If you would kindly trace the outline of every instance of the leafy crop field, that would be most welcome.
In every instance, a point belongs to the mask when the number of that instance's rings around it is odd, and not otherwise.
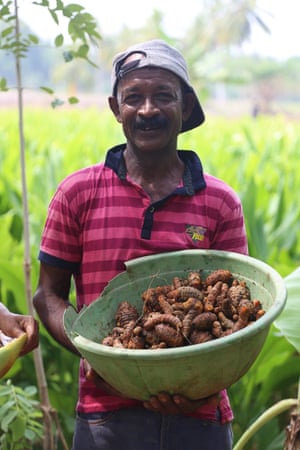
[[[300,208],[298,198],[300,175],[297,169],[300,141],[300,124],[287,122],[281,117],[261,118],[226,121],[222,119],[208,118],[206,123],[198,129],[180,136],[179,147],[196,150],[202,159],[205,170],[227,181],[239,194],[242,200],[247,222],[251,256],[258,257],[270,263],[284,275],[289,272],[290,268],[298,265],[299,249],[298,241]],[[32,248],[35,253],[48,203],[59,181],[69,173],[81,167],[103,160],[106,150],[115,144],[124,141],[121,128],[110,114],[90,109],[86,110],[25,110],[26,167],[30,206],[33,243]],[[20,157],[18,146],[18,119],[16,111],[0,111],[0,152],[1,174],[0,190],[1,198],[1,221],[13,221],[17,223],[21,213]]]
[[[198,129],[180,136],[179,147],[196,151],[201,158],[205,171],[225,180],[238,192],[243,204],[248,234],[250,255],[265,261],[272,266],[284,277],[299,266],[300,256],[300,205],[299,201],[300,183],[299,159],[300,141],[300,123],[289,122],[283,117],[269,117],[245,118],[228,120],[208,116],[206,123]],[[37,281],[37,257],[40,237],[49,201],[59,181],[74,170],[103,160],[108,148],[124,141],[120,125],[116,123],[111,114],[94,109],[45,110],[27,109],[24,114],[26,149],[26,173],[29,203],[33,291]],[[17,110],[0,110],[0,218],[1,240],[0,269],[0,300],[18,312],[26,312],[23,267],[23,229],[21,179]],[[71,434],[77,391],[77,360],[54,343],[42,329],[41,340],[49,384],[51,401],[61,415],[66,432]],[[265,386],[262,373],[253,368],[243,379],[232,388],[232,401],[236,416],[234,428],[237,437],[250,421],[276,398],[294,388],[297,372],[294,366],[272,386],[272,391]],[[274,366],[268,352],[275,348],[282,356],[280,360],[283,364],[295,351],[273,329],[261,362],[267,378]],[[20,360],[13,368],[14,383],[35,384],[32,355]],[[282,444],[276,447],[276,437],[280,436],[280,421],[272,424],[273,442],[265,442],[266,435],[258,437],[257,448],[267,450],[282,448]],[[255,394],[255,405],[252,400],[256,389],[260,389],[260,398]],[[57,357],[53,359],[53,347]]]

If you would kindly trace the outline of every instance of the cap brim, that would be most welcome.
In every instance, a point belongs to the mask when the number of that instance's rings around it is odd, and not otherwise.
[[[181,132],[184,132],[190,130],[199,126],[205,121],[205,116],[196,94],[194,92],[195,100],[195,104],[192,112],[188,120],[184,121],[182,125]]]

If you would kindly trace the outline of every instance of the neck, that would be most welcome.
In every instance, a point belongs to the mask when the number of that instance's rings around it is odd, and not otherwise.
[[[163,198],[169,194],[175,189],[182,177],[184,169],[184,165],[178,155],[177,151],[170,154],[165,154],[159,151],[159,154],[143,155],[137,155],[126,148],[124,155],[126,165],[128,174],[131,179],[145,190],[151,198],[152,201],[157,201]]]

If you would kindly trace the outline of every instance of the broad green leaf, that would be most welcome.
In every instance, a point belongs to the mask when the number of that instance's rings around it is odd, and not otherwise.
[[[17,268],[15,264],[6,260],[0,259],[0,278],[2,286],[4,285],[6,289],[8,289],[12,291],[16,297],[21,299],[25,297],[24,286],[24,281],[23,274],[24,273],[20,272],[21,267]]]
[[[294,346],[298,353],[300,353],[300,327],[299,323],[300,311],[300,267],[286,277],[285,276],[285,281],[288,293],[287,302],[285,308],[275,322],[275,325],[292,345]]]
[[[80,46],[76,53],[77,56],[82,58],[86,58],[89,51],[89,46],[86,44]]]
[[[12,438],[14,442],[16,442],[20,440],[24,435],[26,427],[26,418],[20,417],[20,415],[18,415],[10,425],[10,431],[12,434]]]
[[[73,96],[68,98],[68,102],[71,104],[75,104],[79,103],[79,99],[76,97]]]
[[[55,37],[55,41],[54,42],[56,47],[60,47],[62,46],[64,42],[64,38],[63,34],[60,34]]]

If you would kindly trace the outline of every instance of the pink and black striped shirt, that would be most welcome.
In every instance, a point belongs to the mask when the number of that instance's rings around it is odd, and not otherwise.
[[[148,194],[128,176],[123,155],[125,144],[109,149],[104,162],[77,171],[61,182],[49,206],[48,214],[42,237],[39,258],[43,263],[71,270],[75,280],[77,304],[78,309],[89,304],[98,297],[107,283],[116,275],[125,269],[124,262],[130,259],[157,253],[187,249],[208,249],[225,250],[247,254],[247,242],[241,203],[236,193],[224,182],[208,174],[203,173],[201,162],[195,152],[179,149],[178,153],[185,165],[184,177],[172,194],[153,204]],[[133,406],[140,402],[107,395],[100,391],[95,392],[94,386],[80,373],[80,397],[76,408],[82,412],[93,412]],[[226,392],[223,391],[221,405],[222,422],[226,422],[233,418]],[[211,418],[213,412],[202,408],[197,415],[201,418]]]

